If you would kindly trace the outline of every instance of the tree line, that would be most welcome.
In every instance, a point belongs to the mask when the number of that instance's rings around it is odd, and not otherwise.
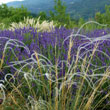
[[[54,11],[50,11],[49,14],[50,12],[50,16],[47,16],[45,12],[41,12],[38,14],[37,15],[33,14],[26,9],[26,8],[22,6],[19,8],[9,7],[5,4],[0,5],[0,21],[1,23],[10,24],[12,22],[19,22],[25,19],[23,18],[26,17],[24,18],[29,17],[31,18],[34,17],[36,20],[40,15],[40,19],[43,20],[53,20],[61,24],[62,25],[64,25],[65,24],[67,28],[77,27],[81,25],[87,21],[85,20],[82,18],[81,18],[78,20],[76,20],[70,17],[71,16],[67,13],[66,12],[67,7],[65,5],[61,0],[54,0],[55,4],[54,5]],[[97,12],[94,18],[91,19],[94,20],[100,23],[107,24],[108,24],[109,27],[110,23],[110,6],[108,5],[109,6],[105,6],[105,13],[103,13]]]

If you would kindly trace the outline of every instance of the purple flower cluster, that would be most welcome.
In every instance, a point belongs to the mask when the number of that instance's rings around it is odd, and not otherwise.
[[[41,54],[42,54],[48,58],[54,63],[55,63],[55,58],[56,58],[60,61],[61,60],[67,60],[68,54],[69,44],[70,38],[68,38],[64,43],[63,41],[70,35],[72,31],[71,29],[67,29],[63,27],[59,28],[55,28],[55,31],[51,32],[38,32],[36,31],[38,30],[31,27],[29,29],[23,28],[25,29],[17,29],[13,32],[14,31],[6,30],[0,31],[0,38],[5,37],[7,37],[11,39],[16,39],[23,42],[25,44],[26,44],[30,51],[30,54],[27,54],[26,50],[24,48],[20,47],[20,48],[12,46],[11,46],[14,50],[16,54],[16,58],[12,56],[12,52],[9,50],[8,49],[6,55],[5,60],[5,65],[8,65],[10,61],[22,60],[25,59],[29,58],[34,51],[36,51]],[[73,45],[74,44],[71,50],[71,56],[76,55],[77,50],[80,45],[83,44],[83,46],[90,42],[90,41],[82,36],[79,36],[77,35],[74,40],[74,35],[73,37],[74,41]],[[105,35],[107,35],[110,31],[109,29],[105,30],[96,30],[92,32],[87,33],[83,33],[89,38],[96,38]],[[98,48],[100,50],[106,52],[110,57],[110,51],[109,47],[110,45],[110,41],[108,40],[104,40],[102,45],[102,43],[101,42]],[[0,45],[1,43],[0,51],[2,51],[0,54],[0,58],[2,58],[3,54],[2,54],[4,48],[4,44],[5,44],[7,40],[5,39],[0,39]],[[108,59],[104,59],[106,58],[101,54],[97,52],[96,54],[99,56],[102,61],[103,65],[106,65]],[[80,54],[84,53],[87,48],[88,50],[94,47],[94,44],[91,44],[87,46],[86,49],[82,49]],[[94,61],[96,63],[97,63],[95,59]],[[60,64],[59,66],[61,66]],[[56,53],[56,56],[55,55]],[[78,70],[79,72],[79,69]]]
[[[37,29],[31,28],[31,27],[28,29],[16,29],[14,32],[9,30],[0,31],[0,37],[7,37],[12,39],[16,39],[21,41],[26,44],[31,52],[32,55],[33,51],[36,51],[44,55],[44,56],[47,55],[48,51],[51,55],[53,51],[52,50],[53,47],[54,49],[56,45],[60,52],[61,50],[63,45],[62,44],[63,40],[68,36],[70,35],[72,30],[67,30],[67,29],[62,27],[61,29],[56,28],[54,32],[37,32]],[[66,42],[65,43],[63,48],[67,51],[69,42],[69,40]],[[20,54],[18,57],[19,58],[22,52],[23,54],[24,50],[23,49],[19,50],[21,49],[16,50],[21,53]],[[2,40],[1,42],[3,42]]]

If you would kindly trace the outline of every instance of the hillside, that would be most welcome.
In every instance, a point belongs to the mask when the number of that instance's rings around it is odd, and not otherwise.
[[[89,18],[94,17],[95,13],[101,11],[99,12],[103,12],[101,13],[105,12],[105,5],[110,5],[110,0],[81,0],[80,2],[76,2],[76,3],[72,5],[70,4],[67,9],[67,13],[68,12],[73,16],[75,17],[73,18],[78,18],[82,17],[86,19]]]
[[[62,2],[64,2],[67,8],[67,13],[71,13],[70,14],[73,18],[77,19],[81,17],[84,17],[82,18],[87,19],[91,17],[94,17],[95,13],[99,11],[102,12],[104,12],[105,5],[110,5],[110,1],[108,0],[62,0]],[[47,14],[48,16],[49,14],[49,10],[54,10],[54,0],[41,0],[43,1],[39,0],[25,0],[21,2],[12,2],[7,4],[8,6],[21,7],[19,6],[24,5],[24,7],[29,8],[27,9],[33,13],[37,14],[41,11],[45,11]]]

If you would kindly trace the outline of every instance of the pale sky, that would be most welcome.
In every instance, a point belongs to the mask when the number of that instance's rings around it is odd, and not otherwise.
[[[22,0],[0,0],[0,4],[5,3],[16,1],[24,1]]]

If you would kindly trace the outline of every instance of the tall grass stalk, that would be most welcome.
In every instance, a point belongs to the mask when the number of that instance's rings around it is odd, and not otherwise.
[[[107,76],[104,76],[97,86],[94,90],[87,102],[84,108],[84,110],[87,110],[91,108],[91,105],[94,99],[95,95],[97,91],[101,86],[103,83],[107,78]],[[107,71],[103,74],[105,74],[109,75],[110,73],[110,68],[109,67],[105,70]]]
[[[35,56],[38,63],[38,69],[39,69],[41,76],[41,80],[42,82],[45,82],[45,80],[43,76],[43,73],[41,68],[40,61],[39,61],[39,58],[37,52],[35,51],[34,53],[35,53]],[[46,91],[45,91],[45,88],[43,87],[43,91],[44,92],[43,95],[45,96],[45,99],[46,99]],[[44,84],[45,84],[45,83]],[[46,86],[46,85],[45,85]]]

